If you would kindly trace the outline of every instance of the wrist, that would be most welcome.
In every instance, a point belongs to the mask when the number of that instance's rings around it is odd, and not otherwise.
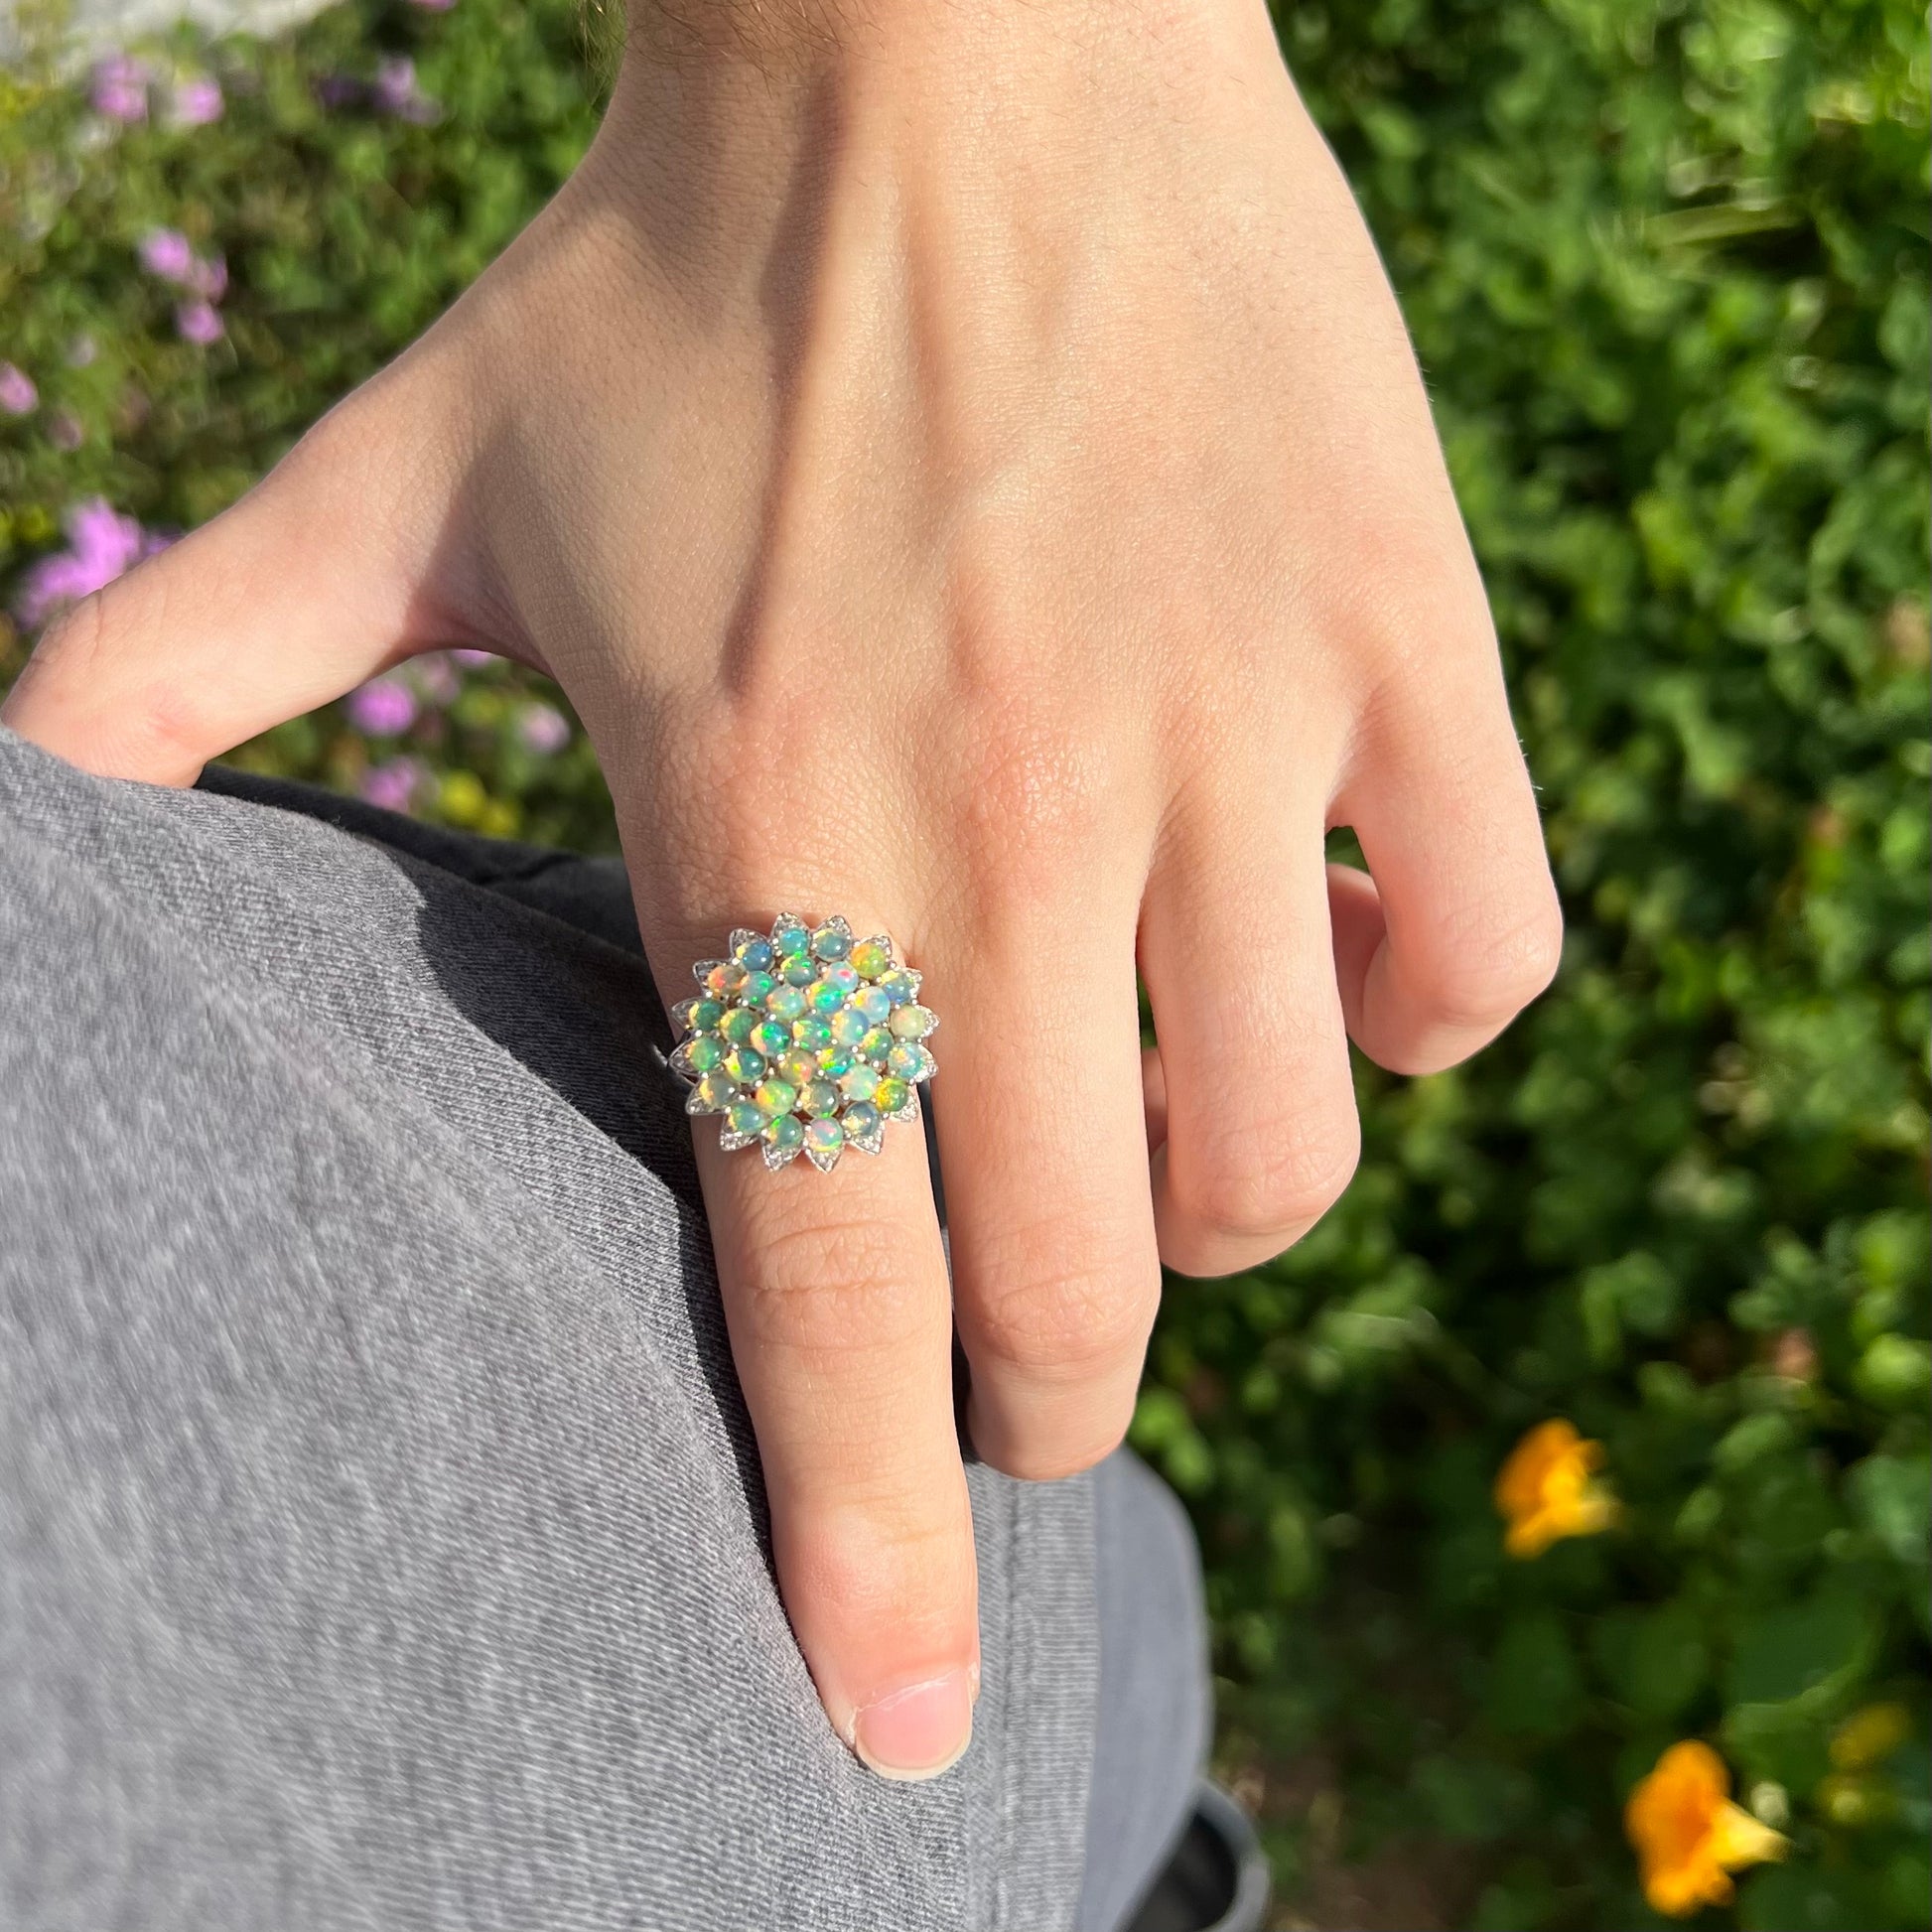
[[[1266,0],[629,0],[631,25],[600,142],[619,176],[628,155],[643,157],[653,178],[669,153],[686,183],[709,171],[726,184],[778,167],[796,189],[803,154],[924,148],[970,164],[974,150],[1092,146],[1113,134],[1238,115],[1256,80],[1285,81]]]
[[[1091,46],[1098,40],[1171,47],[1177,37],[1237,21],[1268,23],[1266,0],[627,0],[625,56],[627,61],[747,63],[771,82],[852,59],[902,61],[945,42],[975,43],[984,51],[1072,34]]]
[[[820,286],[828,258],[847,267],[881,248],[1002,284],[1049,273],[1052,251],[1145,221],[1187,175],[1230,181],[1229,155],[1295,147],[1301,114],[1262,0],[631,0],[662,29],[674,15],[682,41],[634,37],[626,50],[595,147],[551,212],[580,233],[595,230],[597,251],[696,315],[767,310],[772,289]],[[730,20],[823,23],[834,13],[839,35],[789,43],[791,59],[769,59],[728,30]]]

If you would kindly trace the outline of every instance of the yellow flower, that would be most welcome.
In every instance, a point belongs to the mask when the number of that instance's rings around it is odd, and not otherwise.
[[[1536,1426],[1523,1437],[1501,1467],[1494,1486],[1494,1501],[1508,1526],[1504,1545],[1511,1557],[1534,1558],[1559,1538],[1596,1534],[1610,1527],[1618,1515],[1616,1502],[1591,1476],[1604,1459],[1601,1444],[1582,1438],[1569,1420],[1555,1419]]]
[[[1840,1771],[1855,1772],[1876,1765],[1907,1739],[1911,1730],[1911,1718],[1903,1706],[1895,1703],[1881,1703],[1865,1707],[1841,1724],[1830,1742],[1831,1760]]]
[[[1726,1904],[1734,1893],[1729,1871],[1784,1856],[1789,1841],[1729,1800],[1730,1774],[1718,1754],[1701,1741],[1689,1740],[1672,1745],[1634,1789],[1625,1808],[1625,1833],[1638,1854],[1643,1891],[1652,1908],[1667,1916],[1688,1917],[1706,1904]]]

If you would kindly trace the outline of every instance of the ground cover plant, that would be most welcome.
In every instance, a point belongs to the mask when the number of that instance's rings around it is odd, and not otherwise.
[[[1134,1438],[1187,1498],[1202,1536],[1223,1685],[1222,1766],[1265,1821],[1288,1925],[1625,1930],[1688,1912],[1762,1932],[1924,1926],[1928,1915],[1928,1400],[1932,1395],[1928,1163],[1927,64],[1925,18],[1909,0],[1369,0],[1279,9],[1288,56],[1361,194],[1414,329],[1494,605],[1571,923],[1555,992],[1470,1068],[1415,1083],[1360,1070],[1366,1153],[1349,1196],[1292,1256],[1234,1281],[1171,1284]],[[0,678],[59,605],[228,502],[332,401],[406,343],[492,256],[568,170],[594,125],[596,84],[570,0],[348,0],[281,44],[158,42],[72,72],[25,56],[0,80]],[[450,822],[600,850],[615,843],[597,767],[559,693],[509,666],[440,657],[407,668],[235,754]]]

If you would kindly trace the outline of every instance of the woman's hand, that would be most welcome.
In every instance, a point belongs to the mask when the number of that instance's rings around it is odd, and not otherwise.
[[[916,1133],[827,1175],[698,1147],[728,1315],[767,1477],[780,1582],[805,1655],[836,1726],[879,1769],[919,1776],[964,1745],[978,1674],[973,1554],[948,1372],[954,1321],[972,1366],[971,1433],[980,1455],[1013,1474],[1050,1478],[1104,1456],[1129,1422],[1161,1272],[1230,1273],[1289,1246],[1342,1191],[1358,1147],[1345,1038],[1399,1072],[1441,1069],[1489,1039],[1552,976],[1560,921],[1485,609],[1399,316],[1347,188],[1291,87],[1258,0],[875,0],[845,32],[769,49],[732,39],[636,43],[594,150],[551,207],[422,342],[334,412],[239,505],[75,611],[42,646],[5,713],[18,730],[96,772],[188,783],[207,759],[420,649],[485,645],[553,671],[584,716],[614,789],[650,965],[669,1002],[728,931],[789,908],[895,934],[944,1018],[935,1105],[950,1217],[952,1291]],[[1323,832],[1355,827],[1373,876],[1323,867]],[[1137,961],[1161,1043],[1142,1063]]]

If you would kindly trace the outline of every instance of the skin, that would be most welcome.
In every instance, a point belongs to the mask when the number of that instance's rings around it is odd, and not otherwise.
[[[697,1146],[728,1319],[768,1481],[779,1582],[805,1657],[839,1734],[889,1775],[931,1775],[965,1748],[978,1676],[974,1560],[948,1366],[954,1324],[972,1367],[968,1427],[981,1456],[1018,1477],[1055,1478],[1104,1457],[1128,1424],[1162,1275],[1232,1273],[1292,1245],[1347,1184],[1359,1142],[1345,1042],[1404,1074],[1445,1068],[1491,1038],[1552,977],[1561,923],[1482,593],[1397,308],[1347,188],[1298,98],[1257,0],[882,0],[851,17],[779,7],[725,15],[696,2],[632,38],[603,132],[557,201],[419,344],[331,414],[239,504],[70,614],[43,643],[3,714],[18,731],[94,772],[185,785],[211,756],[421,649],[482,645],[551,670],[581,711],[613,786],[650,964],[668,1002],[729,931],[787,909],[893,932],[945,1021],[934,1103],[950,1211],[951,1286],[916,1133],[827,1175]],[[1324,867],[1324,831],[1352,825],[1371,872]],[[1161,1047],[1140,1049],[1136,966],[1150,993]]]

